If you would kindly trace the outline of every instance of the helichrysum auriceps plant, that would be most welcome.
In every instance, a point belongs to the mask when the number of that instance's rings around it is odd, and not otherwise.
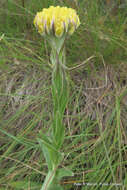
[[[71,171],[64,168],[58,168],[63,158],[62,152],[60,154],[60,149],[64,140],[64,131],[63,118],[68,99],[68,83],[67,79],[66,74],[65,45],[65,41],[66,37],[72,35],[75,30],[77,29],[80,24],[79,18],[74,9],[70,8],[57,6],[58,7],[50,6],[49,8],[45,8],[40,12],[37,13],[34,19],[34,24],[40,34],[47,40],[51,47],[51,52],[50,59],[52,67],[52,87],[53,109],[53,119],[51,127],[52,131],[50,135],[45,136],[43,133],[40,139],[38,139],[39,143],[40,144],[48,166],[48,173],[44,182],[41,190],[58,190],[56,189],[62,190],[63,188],[58,184],[61,177],[74,175]]]

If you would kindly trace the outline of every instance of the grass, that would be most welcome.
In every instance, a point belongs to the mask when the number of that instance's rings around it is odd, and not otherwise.
[[[52,121],[51,75],[51,69],[49,66],[49,59],[50,49],[46,43],[45,39],[38,34],[33,26],[33,19],[37,11],[50,5],[58,5],[71,7],[76,9],[80,17],[81,25],[74,35],[66,41],[67,63],[67,67],[70,68],[68,79],[70,83],[70,94],[64,120],[66,131],[65,141],[62,150],[64,157],[60,167],[66,167],[71,169],[74,173],[74,177],[63,178],[61,182],[65,189],[74,190],[80,189],[85,190],[89,189],[92,190],[113,190],[115,189],[122,190],[126,188],[127,180],[127,130],[126,126],[127,116],[127,78],[126,74],[127,64],[127,26],[126,9],[127,5],[126,1],[121,4],[117,1],[118,7],[112,8],[105,2],[105,4],[98,0],[91,1],[87,0],[81,1],[80,0],[74,1],[65,0],[61,1],[41,0],[36,1],[10,0],[7,1],[3,0],[0,3],[0,71],[1,76],[0,81],[0,190],[39,190],[47,172],[47,167],[43,155],[37,142],[39,135],[48,131]],[[94,56],[89,62],[82,64],[89,56]],[[82,65],[76,69],[76,65]]]

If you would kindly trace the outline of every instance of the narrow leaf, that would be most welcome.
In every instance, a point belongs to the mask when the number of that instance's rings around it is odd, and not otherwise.
[[[58,181],[59,180],[63,177],[70,176],[74,176],[74,174],[71,170],[64,168],[62,168],[57,171],[58,172],[56,178],[57,176]]]

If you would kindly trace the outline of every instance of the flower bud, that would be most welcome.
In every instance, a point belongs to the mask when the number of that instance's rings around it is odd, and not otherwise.
[[[55,36],[59,38],[66,34],[69,35],[73,34],[73,32],[77,29],[80,24],[80,21],[78,15],[77,15],[75,10],[71,8],[56,6],[58,7],[50,6],[49,8],[45,8],[40,12],[37,13],[34,19],[34,24],[36,27],[38,31],[41,35],[51,35]]]

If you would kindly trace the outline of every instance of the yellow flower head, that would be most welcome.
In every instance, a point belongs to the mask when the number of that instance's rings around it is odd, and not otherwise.
[[[34,24],[38,30],[38,31],[41,35],[50,34],[48,35],[52,34],[55,35],[55,36],[60,38],[65,32],[69,34],[70,36],[80,24],[80,21],[78,15],[77,15],[75,10],[71,8],[63,7],[58,7],[60,6],[54,7],[55,6],[50,6],[48,9],[44,8],[42,11],[37,13],[34,20]]]

